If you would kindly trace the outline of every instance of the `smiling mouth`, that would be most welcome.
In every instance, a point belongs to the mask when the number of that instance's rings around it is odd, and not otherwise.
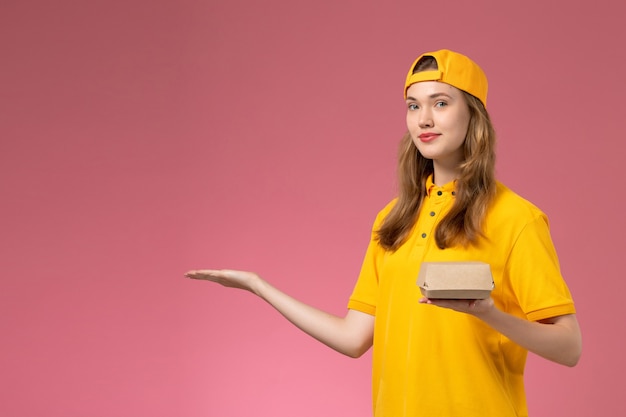
[[[429,133],[424,133],[418,136],[421,141],[424,142],[428,142],[433,140],[437,138],[441,134]]]

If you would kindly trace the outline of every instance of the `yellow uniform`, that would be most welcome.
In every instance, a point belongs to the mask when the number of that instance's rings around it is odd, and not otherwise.
[[[498,182],[496,197],[485,219],[483,229],[485,237],[472,246],[439,249],[434,240],[435,226],[451,207],[454,199],[454,183],[438,188],[430,177],[426,184],[428,193],[423,202],[418,219],[408,239],[395,252],[387,251],[376,242],[374,232],[366,254],[360,275],[348,305],[352,309],[375,315],[373,358],[373,407],[375,417],[444,417],[527,416],[523,377],[527,352],[473,316],[417,302],[422,297],[416,283],[421,261],[481,261],[490,264],[495,284],[492,297],[497,307],[507,313],[534,321],[575,312],[572,297],[561,275],[557,257],[550,235],[547,217],[537,208]],[[391,203],[378,214],[373,230],[377,229],[395,202]]]

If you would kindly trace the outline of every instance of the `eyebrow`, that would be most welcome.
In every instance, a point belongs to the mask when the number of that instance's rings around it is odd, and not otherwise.
[[[435,93],[428,96],[429,99],[435,99],[441,97],[445,97],[451,99],[453,97],[445,93],[439,92],[440,93]],[[407,96],[407,101],[409,100],[418,101],[417,99],[411,96]]]

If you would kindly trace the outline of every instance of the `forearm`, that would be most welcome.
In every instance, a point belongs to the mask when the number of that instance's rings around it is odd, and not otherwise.
[[[359,357],[371,347],[373,334],[373,317],[368,315],[350,310],[346,316],[342,317],[330,314],[299,301],[277,289],[264,280],[260,280],[253,286],[253,292],[271,305],[288,320],[301,330],[333,349],[350,357]]]
[[[252,292],[270,304],[287,319],[306,333],[335,350],[351,357],[357,357],[361,355],[371,347],[373,338],[374,317],[370,315],[349,309],[345,317],[334,316],[299,301],[282,292],[268,283],[255,273],[251,272],[224,269],[220,270],[208,269],[190,271],[185,274],[188,278],[204,280],[218,283],[226,287],[241,289]]]
[[[514,342],[532,352],[549,360],[568,366],[574,366],[578,362],[581,352],[581,333],[574,314],[552,318],[544,322],[533,322],[505,313],[494,306],[488,312],[476,314],[476,316]]]

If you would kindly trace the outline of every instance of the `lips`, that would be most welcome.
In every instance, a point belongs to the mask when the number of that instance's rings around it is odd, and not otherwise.
[[[432,141],[438,137],[440,136],[440,134],[432,133],[423,133],[418,136],[421,142],[428,142]]]

